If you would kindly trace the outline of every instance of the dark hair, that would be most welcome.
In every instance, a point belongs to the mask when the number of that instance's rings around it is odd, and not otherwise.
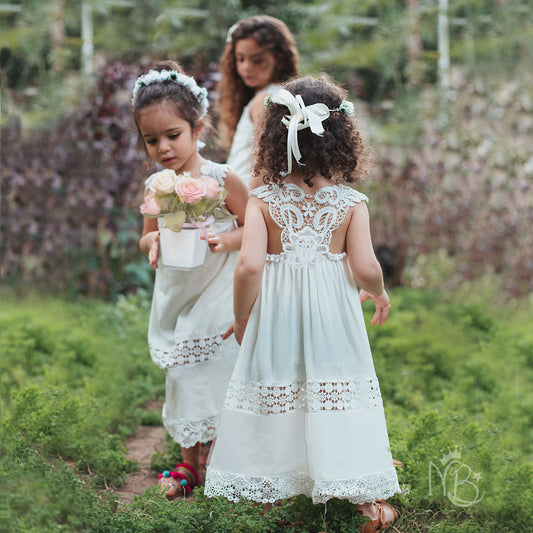
[[[317,173],[332,180],[351,183],[365,178],[369,170],[368,150],[354,120],[342,112],[334,110],[322,124],[325,130],[322,136],[315,135],[309,128],[298,131],[299,148],[302,156],[299,166],[293,158],[293,168],[303,172],[305,182],[312,187],[312,177]],[[270,102],[257,133],[256,142],[256,159],[253,169],[253,174],[263,178],[264,183],[281,183],[287,170],[287,128],[281,121],[288,113],[287,106]],[[306,77],[283,84],[284,88],[295,96],[300,94],[305,105],[324,103],[330,110],[338,108],[346,95],[345,91],[335,84],[328,78],[324,76],[318,79]]]
[[[171,80],[141,86],[136,95],[135,101],[132,105],[132,109],[136,124],[139,111],[154,104],[163,102],[170,105],[181,118],[189,123],[194,130],[201,116],[201,107],[195,95],[186,87]],[[150,69],[160,72],[164,70],[174,70],[178,72],[183,73],[181,66],[176,62],[168,60],[157,63]]]
[[[217,88],[217,104],[219,111],[221,135],[227,145],[231,144],[238,121],[246,104],[251,100],[255,93],[255,89],[246,86],[236,71],[235,48],[237,41],[252,37],[260,47],[272,53],[275,59],[275,66],[272,82],[283,82],[298,74],[298,54],[293,36],[287,26],[279,19],[265,15],[258,15],[240,21],[236,24],[228,37],[229,41],[226,45],[220,62],[221,78]]]

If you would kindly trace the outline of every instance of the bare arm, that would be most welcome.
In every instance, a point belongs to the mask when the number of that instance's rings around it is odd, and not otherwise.
[[[139,246],[142,252],[148,255],[150,266],[157,268],[160,250],[158,224],[157,223],[157,219],[151,218],[145,216],[143,220],[143,228],[142,235],[139,241]]]
[[[267,227],[260,207],[260,200],[252,197],[248,203],[241,250],[235,271],[234,280],[234,312],[235,318],[234,331],[238,342],[240,343],[254,303],[259,292],[266,258],[267,242]]]
[[[271,93],[263,92],[259,92],[252,100],[250,107],[250,117],[255,129],[257,128],[264,115],[265,109],[264,101],[266,96]],[[250,190],[252,190],[263,185],[264,185],[262,178],[257,176],[252,176],[249,186]]]
[[[361,289],[360,294],[361,302],[371,298],[376,307],[376,311],[371,321],[371,326],[377,323],[380,325],[387,319],[390,306],[388,296],[384,288],[383,277],[381,267],[374,253],[371,237],[368,209],[365,202],[361,202],[354,207],[346,235],[346,246],[350,266],[356,282]]]
[[[240,178],[232,172],[228,172],[226,177],[224,186],[228,193],[226,199],[226,204],[231,213],[237,216],[236,222],[238,227],[230,231],[217,234],[212,231],[208,232],[208,241],[211,251],[215,253],[239,250],[241,246],[246,207],[248,199],[248,190]]]

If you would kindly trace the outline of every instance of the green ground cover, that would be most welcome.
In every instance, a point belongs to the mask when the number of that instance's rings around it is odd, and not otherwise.
[[[130,504],[118,507],[112,491],[136,466],[125,459],[124,443],[140,424],[161,424],[160,417],[143,409],[148,400],[164,398],[164,374],[150,361],[145,340],[150,301],[146,293],[109,303],[91,300],[70,302],[42,297],[22,297],[2,293],[0,308],[0,357],[2,414],[0,476],[0,531],[27,532],[70,531],[107,532],[257,532],[340,533],[356,531],[363,520],[354,516],[352,507],[344,501],[313,506],[306,497],[293,498],[262,517],[260,507],[205,498],[199,489],[192,501],[168,502],[152,487]],[[398,471],[403,493],[391,501],[402,513],[395,525],[396,531],[409,532],[515,532],[530,530],[533,523],[533,386],[533,332],[531,328],[531,303],[524,302],[492,309],[487,304],[466,302],[436,293],[402,289],[392,291],[393,312],[385,326],[369,330],[375,363],[383,395],[393,456],[405,464]],[[166,454],[171,456],[176,449],[169,444]]]

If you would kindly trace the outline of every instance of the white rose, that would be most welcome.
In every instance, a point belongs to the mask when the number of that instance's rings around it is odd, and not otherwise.
[[[149,177],[146,183],[147,187],[153,192],[160,195],[169,194],[175,192],[176,175],[174,171],[170,169],[166,169],[161,171],[160,171],[153,174]]]

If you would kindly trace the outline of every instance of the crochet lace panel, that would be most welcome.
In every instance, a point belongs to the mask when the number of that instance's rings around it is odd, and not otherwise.
[[[275,415],[306,408],[308,412],[371,409],[383,406],[378,380],[374,377],[341,382],[337,381],[326,382],[322,381],[294,382],[285,384],[273,383],[268,384],[232,379],[229,384],[226,395],[225,406],[227,408],[263,415]]]
[[[324,187],[312,194],[305,194],[301,188],[293,184],[284,184],[283,186],[275,185],[258,187],[250,193],[268,203],[270,215],[282,230],[281,238],[283,250],[278,259],[274,259],[275,255],[270,255],[267,259],[277,261],[286,261],[295,268],[313,267],[319,264],[324,258],[336,260],[343,258],[345,254],[332,254],[329,249],[332,233],[343,221],[349,208],[357,203],[369,200],[366,196],[359,192],[346,186],[336,186]]]
[[[202,166],[200,170],[202,174],[213,178],[218,181],[219,184],[223,186],[227,172],[228,172],[229,166],[225,164],[221,164],[210,162],[207,164]]]
[[[150,352],[152,359],[160,368],[165,369],[177,365],[187,365],[196,364],[215,359],[222,356],[222,335],[215,336],[196,339],[188,339],[177,343],[171,348],[161,348],[152,343],[150,345]]]
[[[294,472],[272,477],[262,477],[231,473],[214,470],[208,467],[204,494],[209,497],[222,496],[233,502],[245,499],[263,503],[267,503],[301,494],[312,498],[313,503],[324,503],[330,499],[337,498],[347,499],[354,504],[361,504],[379,499],[386,499],[400,492],[396,473],[394,467],[380,472],[364,475],[354,479],[347,479],[331,481],[315,481],[306,473]]]
[[[218,420],[218,416],[214,415],[204,419],[194,420],[171,420],[164,418],[164,424],[165,428],[174,441],[184,447],[191,447],[199,442],[203,443],[212,440],[215,436]]]

